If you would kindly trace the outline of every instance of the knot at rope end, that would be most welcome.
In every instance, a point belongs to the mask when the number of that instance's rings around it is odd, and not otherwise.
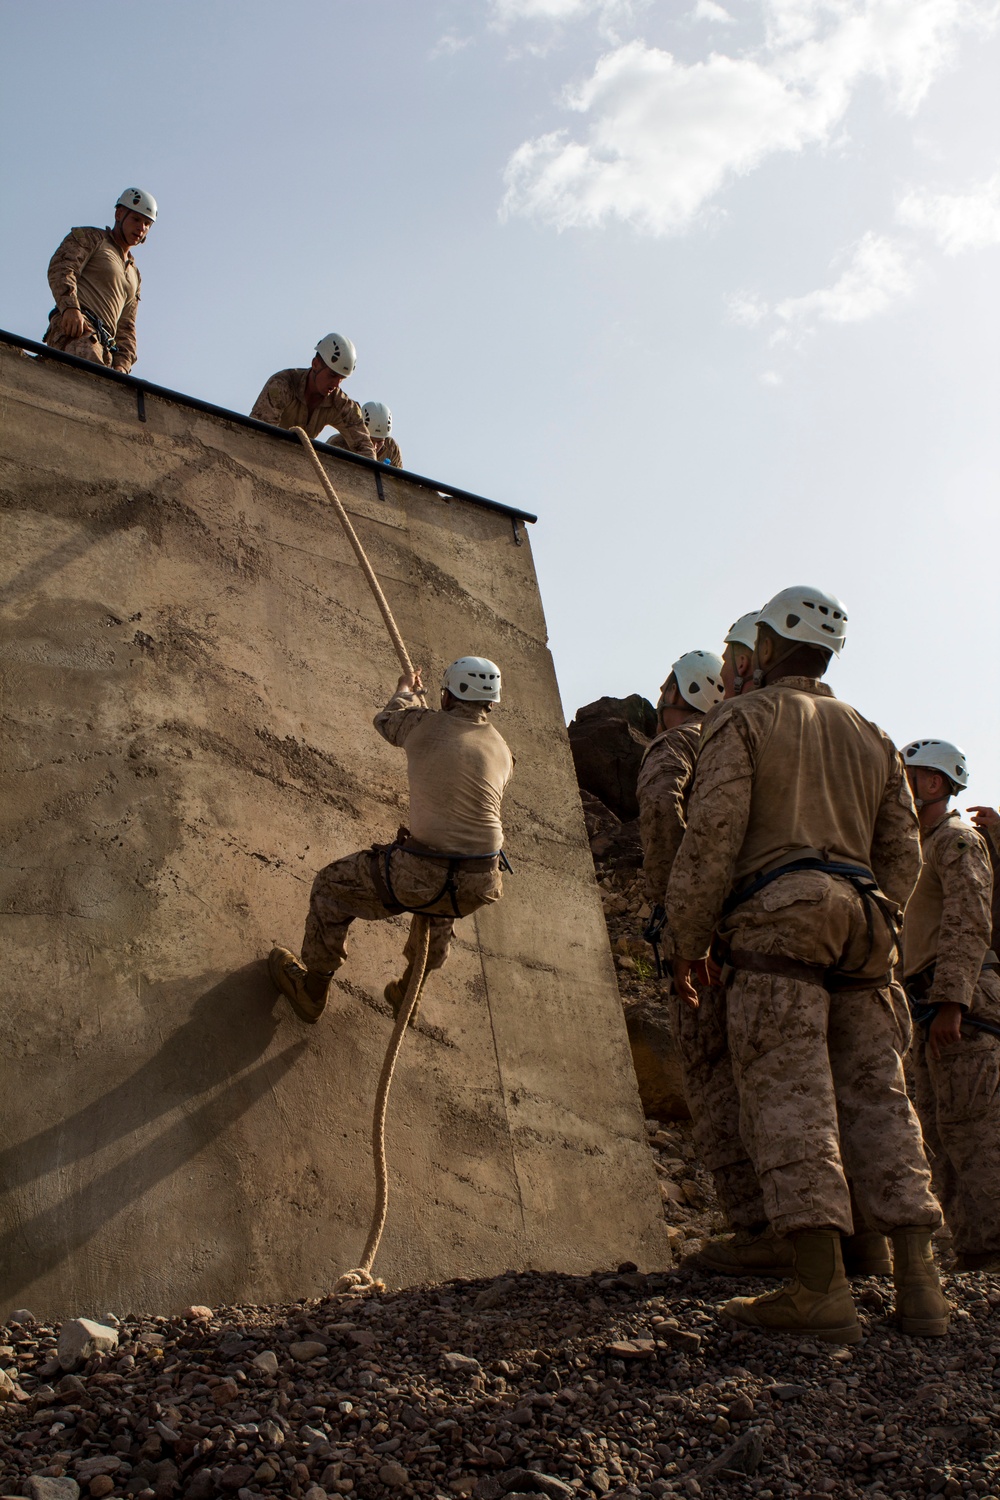
[[[361,1268],[356,1268],[343,1273],[339,1278],[333,1289],[334,1295],[355,1290],[364,1290],[385,1291],[385,1283],[379,1279],[373,1278],[369,1272]]]

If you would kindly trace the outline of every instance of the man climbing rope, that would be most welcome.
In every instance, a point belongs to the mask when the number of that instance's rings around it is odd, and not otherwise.
[[[52,347],[128,374],[136,358],[135,318],[140,294],[140,277],[131,250],[143,242],[158,213],[155,200],[143,190],[129,187],[119,196],[115,208],[113,228],[79,227],[72,229],[53,254],[48,269],[48,282],[55,300],[44,342]]]
[[[268,966],[273,980],[302,1020],[315,1024],[325,1008],[331,978],[346,958],[348,928],[356,916],[375,921],[404,912],[428,916],[431,934],[425,974],[442,966],[447,959],[455,921],[502,896],[501,868],[503,833],[500,819],[501,801],[515,764],[509,748],[489,719],[493,705],[500,702],[500,668],[486,658],[462,657],[444,672],[440,712],[425,706],[420,670],[403,673],[389,702],[374,719],[375,728],[390,744],[406,750],[412,830],[400,829],[394,842],[348,855],[321,869],[314,880],[300,961],[285,947],[272,948]],[[415,954],[414,922],[404,952],[408,962],[403,977],[386,985],[385,997],[398,1015],[412,974]]]
[[[905,1334],[944,1335],[950,1318],[933,1259],[931,1235],[941,1222],[915,1114],[906,1096],[902,1060],[911,1029],[904,997],[892,980],[900,915],[916,881],[920,861],[917,819],[898,753],[883,732],[837,699],[820,679],[845,640],[846,614],[838,599],[811,587],[792,587],[776,595],[759,613],[754,656],[755,691],[733,699],[712,714],[702,736],[685,834],[671,872],[666,905],[677,954],[673,973],[680,997],[698,1007],[690,973],[717,931],[729,947],[728,1035],[740,1099],[742,1134],[760,1182],[770,1224],[792,1244],[795,1276],[780,1290],[758,1298],[733,1298],[723,1309],[734,1321],[763,1331],[808,1333],[825,1341],[855,1343],[862,1334],[844,1271],[840,1239],[854,1230],[849,1175],[866,1224],[892,1238],[897,1317]]]
[[[905,986],[918,1028],[911,1053],[917,1108],[956,1254],[957,1271],[1000,1270],[1000,982],[997,955],[990,947],[993,873],[985,840],[947,804],[969,781],[964,753],[948,741],[930,739],[914,741],[901,752],[919,814],[923,860],[919,879],[905,912],[903,940]]]
[[[352,342],[340,334],[330,333],[319,341],[311,365],[307,368],[293,368],[280,371],[270,377],[255,402],[250,414],[255,419],[285,428],[300,427],[314,439],[328,424],[337,428],[347,449],[364,457],[375,458],[375,449],[359,406],[340,389],[341,383],[356,369],[356,351]]]

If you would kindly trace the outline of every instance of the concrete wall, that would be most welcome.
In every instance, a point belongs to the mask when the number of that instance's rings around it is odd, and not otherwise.
[[[399,970],[406,918],[355,926],[352,952],[322,1023],[304,1027],[270,987],[263,960],[274,940],[298,949],[312,875],[327,860],[391,835],[406,812],[405,758],[375,735],[370,720],[395,683],[398,664],[342,530],[320,503],[306,456],[290,444],[149,396],[140,423],[134,393],[107,380],[0,348],[4,704],[2,810],[3,1005],[0,1009],[0,1315],[21,1304],[41,1315],[176,1308],[190,1302],[269,1301],[321,1294],[361,1252],[372,1202],[369,1113],[392,1018],[381,989]],[[496,719],[518,760],[504,816],[514,869],[501,904],[463,922],[449,967],[429,981],[420,1027],[406,1039],[389,1110],[390,1213],[377,1270],[391,1283],[529,1267],[584,1270],[625,1258],[662,1266],[668,1252],[527,539],[515,546],[510,518],[386,476],[382,503],[371,473],[329,458],[328,468],[369,552],[414,658],[436,678],[449,658],[475,651],[503,663],[507,699]]]

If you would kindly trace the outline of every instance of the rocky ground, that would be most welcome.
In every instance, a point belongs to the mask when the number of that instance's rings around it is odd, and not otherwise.
[[[216,1497],[419,1496],[497,1500],[504,1494],[629,1499],[634,1496],[836,1497],[1000,1496],[1000,1278],[953,1278],[949,1290],[959,1309],[948,1340],[920,1342],[896,1334],[890,1321],[891,1287],[875,1278],[857,1287],[867,1337],[850,1350],[727,1328],[715,1312],[719,1299],[748,1287],[679,1270],[644,1277],[628,1266],[584,1276],[525,1274],[301,1303],[283,1308],[193,1309],[182,1318],[123,1319],[116,1346],[66,1375],[55,1365],[56,1329],[31,1322],[7,1326],[0,1358],[15,1386],[0,1409],[0,1469],[5,1493],[54,1500],[83,1496]]]

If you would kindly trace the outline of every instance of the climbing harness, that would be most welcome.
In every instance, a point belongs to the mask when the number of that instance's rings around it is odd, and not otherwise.
[[[666,921],[666,912],[664,906],[657,904],[653,909],[649,919],[642,932],[642,936],[652,947],[654,956],[656,977],[661,980],[664,976],[664,968],[660,948],[660,941]]]
[[[427,913],[447,896],[450,901],[455,918],[463,916],[458,904],[458,895],[455,877],[461,865],[496,861],[497,867],[510,871],[511,867],[503,850],[480,855],[457,855],[431,849],[414,840],[407,829],[400,829],[395,841],[386,845],[373,844],[371,851],[372,873],[377,892],[384,907],[392,914],[408,913],[415,914]],[[418,906],[409,906],[399,900],[393,886],[391,872],[391,857],[398,849],[416,857],[448,864],[441,890],[428,901]]]
[[[932,962],[922,970],[903,981],[913,1023],[924,1028],[925,1040],[929,1039],[930,1026],[939,1011],[942,1002],[929,1003],[927,999],[933,987],[936,964]],[[961,1016],[961,1025],[1000,1038],[1000,1025],[983,1017],[966,1012]],[[1000,965],[991,949],[979,972],[997,972]]]
[[[724,917],[784,875],[804,871],[818,871],[847,881],[862,899],[866,919],[867,947],[863,960],[851,970],[835,965],[829,967],[796,960],[775,954],[764,954],[742,949],[730,949],[726,957],[726,966],[733,971],[740,969],[779,976],[819,985],[832,993],[844,991],[883,988],[893,980],[891,971],[879,976],[858,978],[870,958],[874,942],[873,910],[877,910],[894,941],[898,944],[900,929],[896,908],[881,892],[873,873],[867,867],[849,862],[828,859],[823,850],[809,848],[798,851],[797,857],[780,862],[761,871],[728,897],[721,910]]]
[[[105,350],[112,355],[118,351],[113,334],[101,318],[89,309],[81,306],[78,310],[92,326],[92,330]],[[53,307],[49,315],[50,319],[58,312],[58,307]]]
[[[371,1226],[359,1266],[345,1272],[334,1285],[334,1293],[363,1288],[384,1289],[384,1284],[372,1277],[372,1269],[386,1221],[388,1205],[388,1174],[385,1147],[385,1125],[390,1088],[403,1037],[416,1006],[425,974],[429,949],[430,924],[427,916],[416,912],[414,928],[416,951],[409,983],[390,1038],[378,1083],[373,1119],[372,1141],[376,1196]],[[385,596],[344,508],[321,464],[309,437],[301,427],[292,428],[308,453],[328,498],[344,529],[373,593],[404,671],[412,676],[412,663]]]

